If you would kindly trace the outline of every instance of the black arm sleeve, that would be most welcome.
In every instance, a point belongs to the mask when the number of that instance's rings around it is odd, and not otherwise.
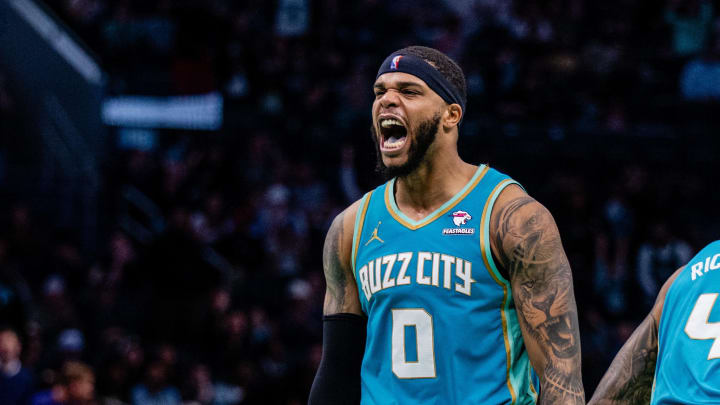
[[[362,316],[348,313],[327,315],[323,319],[323,352],[321,361],[310,392],[308,405],[356,405],[360,403],[360,370],[365,347],[366,333],[366,318]]]

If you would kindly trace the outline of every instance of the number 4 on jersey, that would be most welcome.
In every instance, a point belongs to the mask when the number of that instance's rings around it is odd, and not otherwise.
[[[720,358],[720,322],[708,322],[709,317],[715,302],[719,294],[717,293],[707,293],[699,296],[687,322],[685,329],[686,334],[692,339],[700,340],[715,339],[709,352],[708,360]]]

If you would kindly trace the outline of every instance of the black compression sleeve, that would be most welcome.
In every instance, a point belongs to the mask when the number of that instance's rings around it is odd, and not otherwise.
[[[366,331],[366,317],[347,313],[324,316],[323,321],[323,352],[321,361],[310,392],[308,405],[356,405],[360,403],[360,370],[365,347]]]

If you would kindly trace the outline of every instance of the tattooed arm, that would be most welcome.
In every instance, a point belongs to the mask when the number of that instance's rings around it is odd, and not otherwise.
[[[358,202],[337,216],[327,234],[323,251],[323,266],[327,284],[323,312],[323,352],[320,364],[311,389],[308,404],[314,405],[360,404],[360,370],[364,351],[366,332],[366,321],[362,314],[351,265],[351,252],[354,220]]]
[[[624,405],[649,404],[651,396],[658,350],[658,328],[666,293],[673,281],[682,270],[680,267],[668,280],[662,288],[650,313],[634,332],[618,353],[597,388],[589,404],[596,405]]]
[[[525,344],[531,362],[540,378],[541,386],[539,404],[584,404],[584,391],[581,378],[581,360],[577,313],[570,267],[562,246],[560,236],[554,220],[548,210],[516,186],[512,185],[503,191],[498,199],[491,215],[491,247],[512,287],[512,293]]]
[[[326,282],[326,291],[323,310],[324,316],[338,313],[345,313],[362,314],[351,265],[351,251],[355,217],[360,202],[356,202],[336,217],[328,230],[323,250],[323,265]]]

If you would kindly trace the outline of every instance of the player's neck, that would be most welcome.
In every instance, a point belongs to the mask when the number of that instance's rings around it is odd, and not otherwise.
[[[447,202],[463,188],[476,172],[477,167],[462,161],[455,150],[448,153],[437,156],[423,163],[412,173],[407,176],[398,179],[395,183],[395,198],[398,208],[409,217],[415,220],[420,220]]]

